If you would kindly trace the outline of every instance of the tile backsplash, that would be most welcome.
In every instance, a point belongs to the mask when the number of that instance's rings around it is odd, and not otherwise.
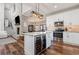
[[[67,31],[79,32],[79,25],[64,25],[64,29],[67,28]],[[54,25],[49,25],[47,28],[47,30],[54,30],[55,29]]]
[[[65,25],[64,28],[67,28],[67,31],[79,32],[79,25]]]

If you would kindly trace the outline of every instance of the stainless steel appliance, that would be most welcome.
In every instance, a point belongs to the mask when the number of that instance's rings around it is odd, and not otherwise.
[[[59,38],[63,38],[63,31],[65,30],[61,29],[57,29],[59,30],[55,30],[53,33],[53,36]]]
[[[46,35],[44,33],[43,35],[39,35],[35,37],[36,41],[35,42],[35,55],[40,54],[41,54],[41,53],[46,47]]]
[[[64,26],[64,21],[56,21],[55,23],[54,21],[54,26],[57,27],[62,26],[60,27]]]
[[[53,31],[53,36],[55,41],[59,41],[61,38],[63,41],[63,37],[64,25],[64,21],[58,21],[54,23],[55,29],[54,33]]]
[[[36,36],[35,47],[35,55],[37,55],[40,51],[41,53],[41,46],[42,48],[41,43],[41,36]]]
[[[43,39],[42,42],[43,46],[42,49],[45,49],[46,47],[46,35],[43,35],[42,38]]]

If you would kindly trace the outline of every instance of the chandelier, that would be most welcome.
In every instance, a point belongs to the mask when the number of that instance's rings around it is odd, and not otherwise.
[[[40,19],[43,19],[43,15],[39,13],[39,4],[36,4],[36,11],[32,11],[32,15]]]

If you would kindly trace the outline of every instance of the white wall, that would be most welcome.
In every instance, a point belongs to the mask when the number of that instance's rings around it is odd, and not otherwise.
[[[0,3],[0,31],[4,31],[4,4],[2,3]]]
[[[21,29],[22,27],[22,32],[28,32],[28,20],[26,19],[28,19],[26,16],[22,16],[22,25]]]
[[[63,20],[65,25],[70,25],[68,24],[72,23],[72,25],[79,25],[79,9],[75,9],[73,10],[72,10],[60,13],[53,15],[52,15],[48,17],[47,18],[47,29],[49,30],[53,30],[54,29],[54,25],[53,25],[55,21],[58,21],[58,19],[61,20]]]
[[[23,13],[27,12],[28,13],[27,11],[31,10],[32,8],[26,5],[28,4],[24,3],[22,5],[22,13]]]
[[[13,28],[10,29],[10,28],[5,28],[5,30],[7,31],[9,35],[11,35],[14,36],[16,38],[17,35],[17,27],[15,26],[15,17],[18,16],[18,15],[21,16],[21,4],[20,3],[15,3],[15,4],[14,3],[9,4],[9,3],[5,4],[5,7],[6,9],[5,9],[5,20],[8,19],[9,21],[12,22],[12,26]],[[21,18],[20,18],[21,19]],[[19,26],[20,27],[20,26]],[[8,30],[9,29],[9,30]]]

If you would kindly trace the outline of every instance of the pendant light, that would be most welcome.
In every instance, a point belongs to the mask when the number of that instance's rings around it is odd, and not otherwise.
[[[43,15],[39,13],[40,9],[39,11],[39,3],[37,3],[36,6],[36,11],[32,11],[32,15],[40,19],[44,18],[43,17]]]

